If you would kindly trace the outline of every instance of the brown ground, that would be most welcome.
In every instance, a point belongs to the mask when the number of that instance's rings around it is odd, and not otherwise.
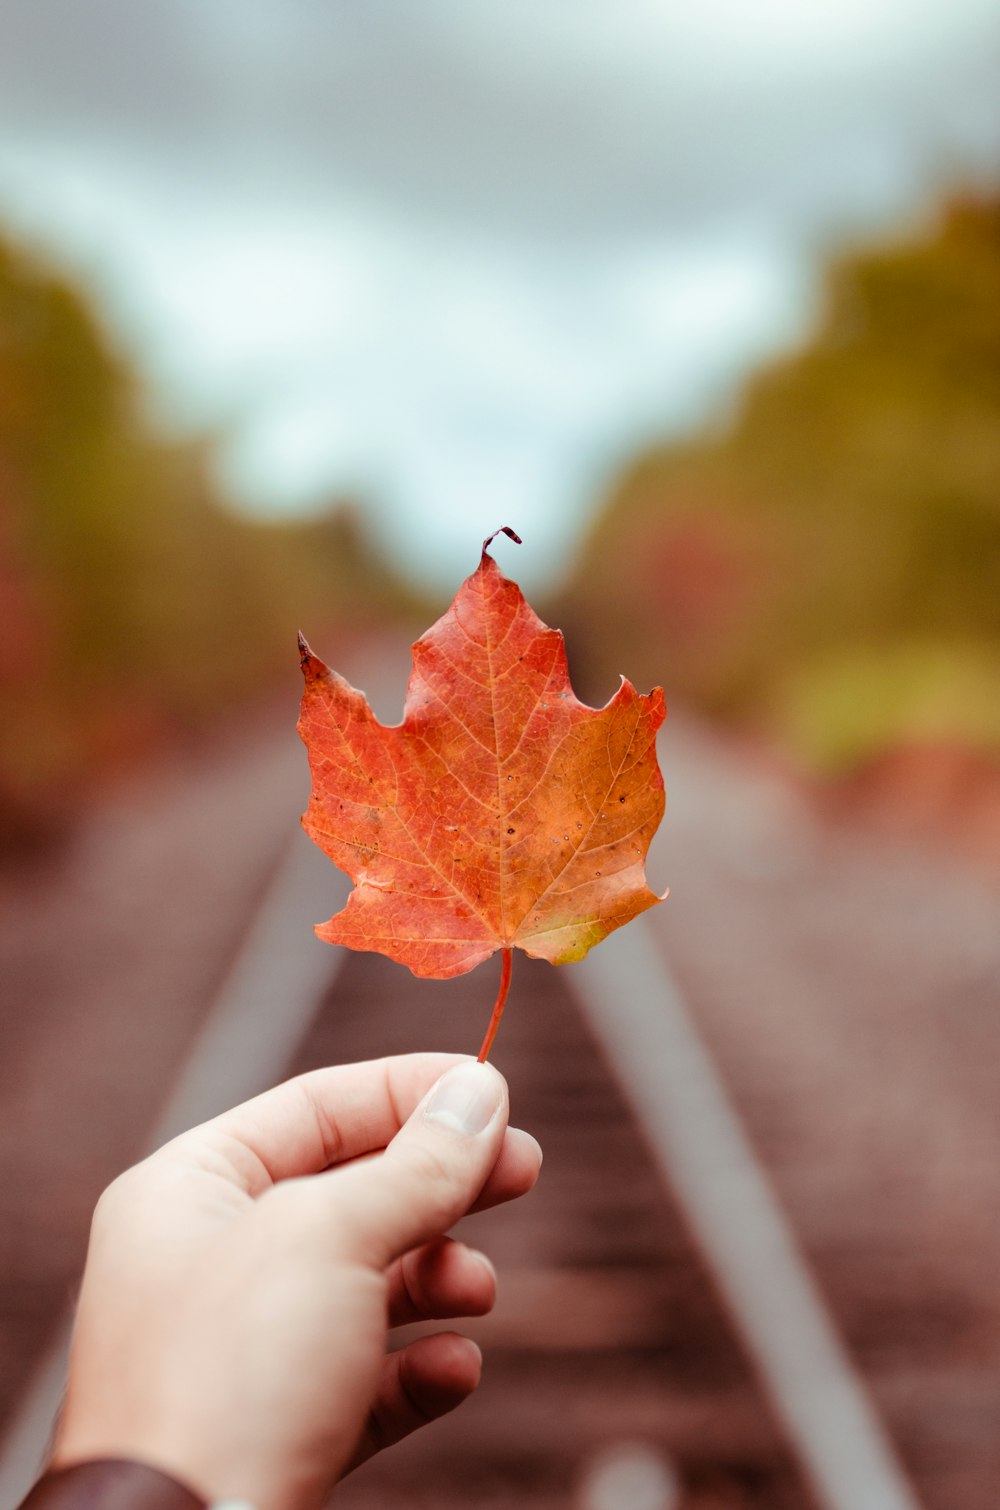
[[[994,1510],[1000,1478],[1000,1205],[999,1201],[1000,898],[995,881],[968,861],[839,819],[821,823],[788,782],[676,715],[667,740],[668,815],[651,879],[673,889],[657,919],[672,962],[930,1510]],[[569,1506],[572,1484],[600,1443],[635,1435],[670,1451],[681,1465],[686,1510],[757,1505],[782,1510],[808,1503],[699,1264],[565,990],[571,973],[521,965],[495,1057],[511,1081],[515,1113],[547,1145],[544,1181],[522,1208],[477,1219],[501,1270],[502,1307],[484,1329],[488,1369],[481,1398],[342,1492],[345,1507]],[[228,735],[107,797],[88,818],[70,852],[44,869],[4,878],[0,936],[0,1411],[7,1412],[74,1281],[90,1208],[101,1185],[140,1149],[192,1034],[207,1008],[303,798],[302,760],[287,721]],[[383,960],[352,958],[299,1062],[422,1046],[476,1047],[492,987],[487,970],[443,987],[415,981]]]

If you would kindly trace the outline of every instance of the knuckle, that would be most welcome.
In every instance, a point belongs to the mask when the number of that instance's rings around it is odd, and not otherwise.
[[[434,1306],[425,1288],[425,1277],[418,1253],[411,1253],[403,1256],[399,1263],[399,1283],[405,1308],[416,1319],[433,1319]]]
[[[457,1190],[462,1182],[460,1169],[437,1148],[424,1142],[415,1142],[407,1146],[400,1159],[409,1176],[425,1187],[431,1187],[441,1192],[442,1196],[446,1196]]]
[[[136,1184],[133,1169],[128,1169],[112,1180],[99,1196],[94,1209],[93,1227],[100,1228],[114,1222],[133,1202]]]

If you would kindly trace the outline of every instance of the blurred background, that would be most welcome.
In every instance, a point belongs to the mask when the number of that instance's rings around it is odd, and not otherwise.
[[[335,907],[335,882],[296,847],[305,765],[295,740],[296,628],[397,719],[411,638],[443,610],[489,532],[509,522],[526,543],[495,550],[546,619],[565,628],[577,690],[603,703],[620,674],[668,690],[667,820],[650,879],[673,890],[655,933],[920,1497],[929,1506],[993,1506],[999,1469],[1000,1313],[990,1278],[1000,1257],[996,1194],[1000,824],[1000,16],[991,0],[870,0],[528,3],[95,0],[6,0],[0,19],[0,1072],[0,1412],[14,1424],[73,1285],[93,1196],[146,1145],[218,1007],[240,1012],[234,974],[277,916],[275,993],[304,1001],[283,1043],[246,1070],[248,1091],[297,1064],[415,1046],[476,1047],[453,1000],[369,957],[333,968],[308,928]],[[551,1210],[495,1236],[516,1273],[495,1401],[532,1391],[576,1430],[491,1443],[460,1422],[396,1481],[374,1472],[345,1505],[447,1504],[448,1462],[463,1464],[455,1503],[558,1505],[719,1506],[834,1504],[805,1474],[679,1198],[647,1171],[634,1195],[663,1252],[576,1251],[616,1166],[573,1206],[555,1171]],[[526,987],[578,1043],[566,1063],[625,1129],[636,1120],[572,1009],[572,985],[528,968]],[[607,1405],[639,1390],[635,1435],[663,1470],[587,1460],[630,1436]],[[619,1312],[638,1274],[681,1276],[645,1330]],[[538,1044],[510,1029],[528,1103],[558,1128],[578,1110],[530,1098]],[[555,1307],[592,1317],[585,1345],[571,1326],[543,1347],[531,1322]]]

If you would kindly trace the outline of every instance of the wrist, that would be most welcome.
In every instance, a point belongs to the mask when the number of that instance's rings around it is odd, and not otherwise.
[[[27,1501],[21,1510],[258,1510],[262,1503],[280,1510],[292,1510],[297,1503],[281,1479],[268,1472],[270,1464],[254,1458],[252,1451],[237,1452],[235,1445],[216,1438],[193,1443],[186,1438],[174,1440],[161,1431],[134,1430],[114,1432],[80,1429],[58,1435],[46,1479],[71,1481],[71,1475],[80,1475],[79,1484],[101,1483],[101,1493],[56,1500]],[[97,1471],[106,1467],[108,1481],[115,1485],[119,1471],[130,1496],[144,1475],[151,1497],[114,1499],[105,1496],[103,1475]]]
[[[135,1464],[182,1487],[198,1507],[248,1500],[258,1487],[246,1481],[246,1466],[226,1432],[220,1428],[216,1412],[194,1409],[191,1387],[149,1387],[153,1379],[131,1376],[115,1389],[104,1388],[105,1380],[91,1371],[84,1389],[72,1375],[50,1462],[50,1470],[56,1474],[98,1463]],[[93,1510],[105,1510],[96,1501]]]

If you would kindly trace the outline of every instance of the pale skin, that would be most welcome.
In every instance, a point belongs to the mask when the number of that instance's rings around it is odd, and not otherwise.
[[[416,1319],[481,1315],[494,1303],[496,1276],[486,1257],[445,1235],[462,1215],[527,1193],[537,1178],[542,1156],[533,1137],[507,1126],[507,1086],[494,1068],[454,1056],[423,1053],[327,1069],[296,1078],[173,1141],[110,1185],[96,1210],[73,1340],[69,1388],[52,1462],[56,1468],[95,1458],[130,1457],[173,1474],[207,1500],[246,1499],[260,1510],[310,1510],[322,1504],[339,1478],[370,1455],[460,1404],[479,1383],[481,1356],[473,1341],[446,1330],[386,1354],[388,1329]]]

